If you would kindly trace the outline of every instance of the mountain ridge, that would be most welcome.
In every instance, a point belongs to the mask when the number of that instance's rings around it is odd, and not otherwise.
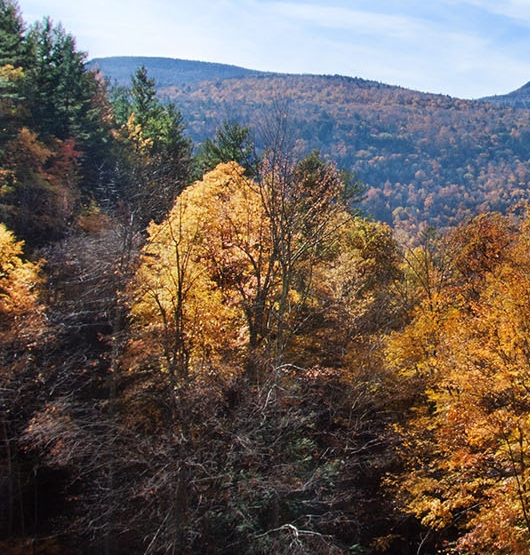
[[[130,83],[130,78],[138,67],[145,65],[151,77],[155,79],[158,87],[163,87],[169,84],[175,84],[175,79],[179,79],[178,84],[187,84],[208,79],[223,79],[268,73],[227,64],[163,57],[112,56],[114,57],[106,57],[94,58],[88,61],[88,68],[100,70],[104,75],[111,76],[113,81],[122,86]]]
[[[197,145],[214,134],[216,128],[225,120],[235,120],[254,129],[282,103],[296,137],[293,143],[298,157],[317,149],[340,167],[353,172],[366,184],[367,196],[363,208],[377,219],[388,222],[412,236],[424,225],[446,228],[486,210],[505,211],[520,201],[530,200],[530,110],[505,104],[455,98],[445,95],[420,92],[354,77],[301,74],[275,74],[232,67],[203,66],[206,62],[191,63],[188,75],[171,75],[162,59],[153,64],[149,58],[130,58],[126,60],[128,70],[138,61],[145,63],[148,72],[157,82],[160,96],[173,102],[183,115],[189,135]],[[171,62],[173,70],[179,65]]]
[[[506,94],[489,96],[479,100],[503,106],[508,106],[526,108],[530,108],[530,82],[528,82],[519,88]]]
[[[86,64],[92,69],[99,69],[103,74],[112,75],[113,79],[120,85],[127,85],[130,81],[130,77],[139,66],[144,65],[149,69],[151,76],[155,79],[158,86],[163,87],[174,83],[174,72],[178,71],[182,76],[184,84],[204,80],[216,79],[237,78],[249,76],[299,76],[336,77],[359,80],[427,95],[442,96],[449,96],[456,99],[495,103],[503,105],[512,105],[524,97],[524,101],[530,99],[530,81],[515,90],[508,93],[483,97],[475,99],[465,99],[440,93],[425,92],[396,85],[392,85],[356,76],[351,76],[340,74],[294,73],[258,70],[232,64],[158,56],[111,56],[91,58]]]

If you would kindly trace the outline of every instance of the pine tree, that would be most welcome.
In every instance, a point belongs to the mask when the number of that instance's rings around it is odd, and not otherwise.
[[[25,38],[25,26],[21,15],[19,6],[17,2],[13,0],[0,0],[0,67],[7,65],[26,68],[28,61],[28,53],[27,44]]]
[[[217,130],[213,139],[206,139],[200,146],[195,159],[197,177],[200,178],[205,173],[212,170],[220,163],[234,161],[244,168],[247,176],[252,177],[256,175],[258,161],[255,151],[255,147],[250,128],[241,125],[234,121],[225,120]]]
[[[191,159],[192,143],[184,134],[184,122],[181,114],[173,104],[162,104],[156,96],[156,85],[154,80],[149,78],[145,67],[140,67],[132,78],[130,90],[114,91],[114,105],[117,111],[118,123],[122,122],[119,133],[116,135],[115,152],[117,172],[115,176],[116,189],[113,193],[127,206],[127,210],[144,227],[152,220],[160,223],[178,195],[189,184],[191,173]]]
[[[47,18],[42,22],[35,24],[30,31],[29,36],[34,54],[34,63],[28,74],[28,97],[32,119],[32,127],[45,137],[53,136],[61,140],[69,138],[82,139],[85,134],[85,127],[94,90],[93,75],[86,71],[85,66],[86,55],[76,49],[75,39],[65,31],[61,25],[54,26],[51,19]]]

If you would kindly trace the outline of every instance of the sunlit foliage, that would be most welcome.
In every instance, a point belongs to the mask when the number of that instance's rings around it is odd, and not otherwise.
[[[454,251],[449,264],[446,284],[435,294],[421,301],[413,316],[411,324],[393,338],[389,350],[389,360],[399,371],[412,396],[412,409],[403,428],[406,471],[399,486],[408,509],[419,518],[425,527],[447,539],[457,537],[452,546],[460,553],[526,553],[530,542],[527,453],[530,439],[528,393],[529,362],[528,353],[529,294],[528,219],[523,220],[519,229],[506,218],[493,214],[481,216],[454,233],[448,240]]]

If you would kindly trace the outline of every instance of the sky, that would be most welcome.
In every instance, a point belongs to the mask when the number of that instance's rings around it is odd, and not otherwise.
[[[336,74],[373,80],[425,92],[439,93],[461,98],[475,98],[511,92],[530,81],[530,0],[142,0],[18,0],[22,15],[27,24],[48,16],[76,37],[78,49],[87,52],[89,59],[110,56],[157,56],[231,64],[258,70],[292,73]]]

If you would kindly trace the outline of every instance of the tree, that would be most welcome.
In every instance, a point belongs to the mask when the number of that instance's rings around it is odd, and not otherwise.
[[[140,67],[132,78],[132,86],[129,92],[115,96],[115,103],[118,109],[120,129],[115,135],[115,154],[116,165],[113,194],[126,209],[130,216],[138,220],[140,226],[146,227],[152,219],[159,223],[165,216],[179,194],[190,182],[192,143],[184,136],[184,123],[180,113],[173,104],[162,105],[156,96],[155,82],[148,77],[145,67]]]
[[[25,68],[28,60],[28,49],[25,37],[25,27],[18,3],[14,0],[0,0],[0,67],[9,65],[15,68]]]
[[[62,236],[71,220],[78,195],[78,154],[71,141],[55,142],[48,146],[39,141],[35,133],[24,127],[19,130],[16,137],[6,144],[4,155],[1,160],[3,168],[2,185],[0,192],[0,211],[1,219],[12,228],[17,235],[25,240],[29,249]]]
[[[206,139],[200,146],[195,158],[197,177],[199,178],[205,173],[212,170],[220,163],[234,161],[244,168],[247,176],[254,177],[257,171],[257,160],[254,142],[251,136],[251,128],[242,126],[235,121],[226,120],[217,129],[213,139]]]
[[[40,331],[43,323],[43,313],[39,298],[39,288],[42,284],[41,264],[22,260],[23,242],[15,240],[14,234],[6,229],[5,225],[0,223],[0,328],[2,332],[2,344],[16,344],[23,346]]]
[[[386,334],[400,323],[403,316],[403,308],[398,286],[401,276],[399,251],[389,226],[356,217],[337,230],[334,243],[323,259],[315,263],[311,271],[311,287],[306,294],[306,301],[300,315],[299,332],[289,341],[287,358],[302,366],[309,360],[327,367],[340,368],[359,377],[365,370],[373,376],[381,373],[383,363],[379,358],[382,342]]]
[[[223,165],[206,175],[204,180],[186,189],[178,198],[174,207],[164,222],[149,226],[149,237],[135,281],[132,314],[144,339],[159,346],[147,350],[151,356],[161,356],[170,380],[171,391],[180,386],[184,386],[212,365],[214,370],[223,359],[223,351],[230,352],[230,345],[236,345],[242,324],[242,312],[235,302],[236,286],[244,297],[251,294],[247,289],[253,287],[253,263],[260,264],[261,251],[266,249],[263,225],[256,191],[237,165],[233,163]],[[257,285],[259,289],[261,279],[259,275]],[[236,359],[231,358],[232,366]]]
[[[0,5],[0,153],[2,153],[5,142],[16,135],[16,128],[21,125],[22,118],[25,114],[22,108],[24,97],[22,93],[24,76],[24,71],[29,61],[29,50],[25,36],[25,28],[18,4],[11,0],[1,0]]]
[[[38,343],[42,338],[46,329],[44,306],[41,300],[41,289],[44,281],[41,269],[42,264],[23,260],[23,243],[16,240],[13,233],[0,223],[0,402],[2,406],[0,413],[0,432],[2,439],[2,448],[0,458],[2,473],[0,485],[5,495],[2,510],[6,517],[2,523],[1,534],[9,536],[17,532],[23,532],[24,521],[22,476],[24,475],[23,460],[17,443],[18,435],[24,422],[22,407],[23,392],[26,388],[27,370],[31,365]],[[25,402],[29,403],[30,399],[26,398]]]
[[[17,134],[25,115],[25,109],[23,103],[23,99],[20,93],[20,82],[24,79],[24,74],[22,68],[15,68],[10,65],[0,66],[0,160],[3,156],[6,143],[16,137]]]
[[[243,345],[247,351],[247,371],[254,381],[270,361],[278,365],[289,342],[296,336],[304,333],[319,284],[315,281],[316,275],[325,279],[315,268],[338,257],[341,230],[352,220],[342,201],[344,186],[337,171],[314,156],[308,161],[303,161],[279,184],[277,174],[266,169],[259,183],[245,176],[243,169],[234,162],[220,165],[182,193],[168,217],[160,226],[151,226],[145,255],[137,277],[138,287],[133,311],[144,330],[148,321],[156,337],[164,341],[168,368],[179,368],[187,376],[190,361],[198,345],[203,345],[201,359],[204,364],[206,351],[211,360],[221,361],[221,346],[231,354],[232,365]],[[218,315],[214,320],[206,315],[210,312]],[[318,310],[326,311],[325,303]],[[219,329],[210,326],[215,321]],[[199,311],[208,311],[201,316]]]
[[[6,9],[17,20],[6,26],[19,40],[20,57],[0,69],[0,166],[6,173],[3,180],[2,204],[9,206],[7,223],[21,237],[26,238],[28,247],[35,243],[34,236],[40,236],[38,242],[42,243],[46,234],[50,239],[60,237],[83,192],[83,199],[92,198],[97,178],[108,158],[109,126],[105,123],[106,107],[102,99],[102,88],[96,77],[85,69],[86,54],[77,51],[74,38],[48,19],[36,24],[26,34],[21,18],[13,10]],[[28,223],[15,216],[16,212],[29,215],[43,213],[57,224],[57,230],[49,225],[28,233]],[[27,149],[30,134],[41,151],[49,153],[46,161],[29,161]],[[55,218],[47,210],[49,194],[57,192],[67,206],[66,210],[54,203]],[[43,196],[42,206],[33,205],[33,192]],[[25,178],[36,165],[40,167],[30,180]],[[20,150],[27,150],[21,158]]]
[[[449,240],[450,263],[446,282],[435,295],[425,296],[409,325],[391,341],[389,352],[391,364],[398,368],[413,400],[411,412],[404,428],[406,465],[399,489],[409,511],[418,517],[432,538],[454,539],[447,547],[459,553],[524,553],[528,551],[530,533],[527,449],[530,442],[528,392],[529,364],[528,351],[528,305],[530,286],[528,279],[528,221],[524,220],[516,230],[514,222],[497,214],[485,214],[451,234]]]
[[[142,64],[131,78],[131,111],[135,113],[135,118],[138,123],[145,131],[146,137],[150,134],[147,128],[155,125],[161,111],[161,107],[156,97],[155,80],[148,77],[147,70]]]
[[[31,126],[45,138],[52,136],[62,140],[70,138],[82,141],[85,137],[87,123],[90,118],[91,99],[94,92],[94,76],[85,69],[86,54],[77,50],[74,37],[66,32],[61,25],[56,25],[49,18],[37,23],[29,30],[28,38],[33,50],[33,58],[27,70],[27,95],[31,113]]]
[[[290,330],[296,331],[296,310],[290,301],[290,295],[296,288],[303,299],[311,286],[311,269],[317,261],[325,257],[337,238],[337,231],[352,218],[344,202],[345,186],[338,171],[333,166],[322,161],[317,152],[296,164],[292,164],[283,152],[281,144],[278,151],[274,148],[265,156],[263,168],[259,178],[260,194],[266,215],[270,222],[272,257],[278,268],[279,295],[274,313],[274,350],[277,357],[281,358]]]

